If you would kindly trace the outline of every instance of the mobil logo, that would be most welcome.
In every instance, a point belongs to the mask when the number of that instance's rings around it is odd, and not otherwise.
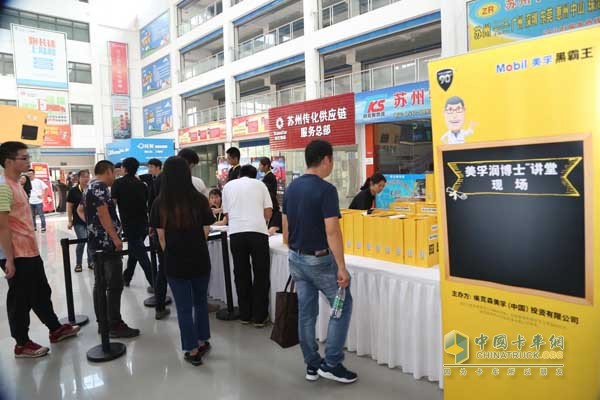
[[[368,107],[367,112],[371,113],[384,111],[385,107],[385,99],[377,99],[379,100],[374,100],[369,103]]]
[[[514,61],[511,63],[501,63],[497,64],[496,69],[496,73],[502,73],[518,71],[527,69],[528,67],[528,59],[524,59],[519,61]]]

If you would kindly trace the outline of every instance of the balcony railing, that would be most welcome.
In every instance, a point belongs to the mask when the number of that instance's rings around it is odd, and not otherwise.
[[[430,61],[439,57],[438,55],[431,55],[409,61],[401,62],[365,70],[359,72],[342,75],[320,81],[320,97],[326,97],[351,92],[357,93],[395,86],[401,84],[420,81],[428,79],[427,64]]]
[[[305,85],[304,85],[294,87],[280,90],[275,92],[244,98],[235,104],[235,112],[236,116],[245,116],[263,112],[267,112],[270,108],[289,104],[304,101],[306,97]]]
[[[194,64],[185,67],[181,74],[181,81],[185,81],[208,71],[213,70],[220,67],[224,65],[224,52],[219,52],[200,61]]]
[[[232,0],[231,3],[231,5],[232,7],[242,2],[244,0]]]
[[[321,28],[327,27],[351,18],[377,9],[399,1],[401,0],[343,0],[321,10]]]
[[[289,23],[276,28],[270,31],[266,34],[260,35],[245,41],[238,45],[236,53],[236,59],[240,59],[272,47],[276,46],[304,35],[304,18],[300,18]]]
[[[188,21],[183,21],[179,24],[178,29],[179,37],[189,32],[198,26],[203,24],[207,21],[222,13],[223,10],[222,1],[218,0],[207,7],[194,16]]]
[[[187,112],[184,120],[185,126],[183,127],[192,127],[205,124],[216,121],[220,121],[225,119],[225,105],[205,109],[195,112]]]

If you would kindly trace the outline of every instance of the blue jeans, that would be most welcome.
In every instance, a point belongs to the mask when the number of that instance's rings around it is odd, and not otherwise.
[[[307,365],[314,368],[318,368],[321,362],[321,358],[315,332],[315,327],[319,309],[319,291],[323,293],[332,306],[338,290],[337,277],[337,265],[332,254],[321,257],[302,255],[290,250],[289,255],[289,265],[291,274],[295,282],[299,305],[299,319],[298,324],[300,345],[304,356],[304,360]],[[352,297],[348,286],[346,293],[342,315],[340,319],[331,318],[329,322],[325,353],[325,362],[330,366],[334,367],[343,362],[344,358],[344,347],[347,337],[352,311]]]
[[[187,279],[183,279],[171,277],[167,278],[173,294],[176,306],[181,338],[182,348],[185,351],[191,351],[199,347],[198,341],[207,341],[210,337],[210,332],[208,310],[208,302],[207,297],[209,280],[210,276],[206,275]]]
[[[74,224],[73,226],[77,239],[87,239],[88,235],[87,229],[86,225],[80,224]],[[84,248],[86,247],[86,243],[78,243],[76,246],[76,265],[82,265]],[[93,255],[88,245],[87,247],[87,259],[88,265],[93,264]]]
[[[46,224],[45,215],[43,209],[43,203],[39,203],[41,204],[30,204],[31,211],[32,215],[34,228],[37,229],[36,214],[40,214],[41,227],[42,229],[46,229]]]

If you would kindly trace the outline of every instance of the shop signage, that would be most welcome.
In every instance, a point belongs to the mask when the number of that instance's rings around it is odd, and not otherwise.
[[[420,119],[429,119],[431,115],[430,105],[429,82],[424,81],[367,92],[356,93],[356,124],[364,124],[400,121]]]
[[[32,162],[31,165],[31,169],[33,169],[35,178],[42,180],[48,188],[43,197],[43,212],[51,212],[55,210],[54,192],[51,180],[50,170],[48,164],[44,163]]]
[[[232,132],[234,138],[259,135],[268,133],[268,113],[261,113],[252,115],[233,118],[232,123]]]
[[[467,4],[468,19],[469,51],[507,43],[529,38],[571,30],[600,23],[600,4],[597,0],[583,1],[527,0],[507,0],[503,1],[495,0],[473,0]]]
[[[178,133],[179,145],[182,146],[205,142],[226,140],[226,127],[224,121],[217,121],[211,123],[193,127],[180,129]]]
[[[38,110],[47,113],[47,123],[43,143],[44,146],[55,146],[64,147],[71,146],[71,132],[68,96],[68,92],[23,88],[18,88],[17,97],[18,106],[20,107]]]
[[[350,93],[341,95],[298,103],[269,109],[269,116],[270,145],[272,150],[298,149],[303,148],[313,140],[320,139],[327,140],[333,145],[350,145],[355,144],[355,114],[354,93]]]
[[[111,100],[112,104],[112,131],[114,139],[127,139],[131,137],[131,121],[130,98],[127,96],[121,96],[113,95]]]
[[[11,24],[13,44],[16,81],[17,86],[21,86],[68,90],[68,81],[66,47],[66,33],[57,32]]]
[[[128,157],[134,157],[141,163],[147,163],[151,158],[156,158],[164,162],[169,157],[175,155],[174,143],[174,139],[142,139],[134,138],[131,139],[113,142],[106,145],[106,156],[108,160],[114,163],[119,162]]]
[[[597,385],[600,367],[595,361],[600,353],[600,344],[594,340],[600,328],[600,272],[597,216],[600,212],[594,193],[600,184],[596,141],[600,135],[597,113],[600,108],[600,87],[594,83],[600,81],[600,55],[597,51],[600,26],[537,38],[429,63],[433,137],[439,213],[441,298],[444,317],[442,322],[444,395],[447,400],[479,399],[484,391],[489,399],[518,398],[524,393],[535,393],[538,398],[597,399],[600,393]],[[541,1],[519,2],[522,11],[545,3],[544,17],[558,18],[557,8]],[[568,11],[578,11],[598,2],[574,2]],[[451,85],[444,87],[438,78],[448,74],[441,71],[453,71]],[[498,65],[506,65],[506,73],[500,73]]]
[[[142,68],[142,91],[143,97],[145,97],[160,91],[171,87],[171,68],[170,57],[168,55]]]
[[[111,90],[113,95],[129,95],[128,68],[128,48],[127,43],[109,42],[109,51],[111,63]]]
[[[173,130],[172,115],[172,102],[171,97],[149,105],[143,108],[144,136],[148,136],[168,132]]]
[[[141,57],[144,58],[170,43],[170,16],[168,10],[162,14],[145,26],[140,31],[140,43]]]

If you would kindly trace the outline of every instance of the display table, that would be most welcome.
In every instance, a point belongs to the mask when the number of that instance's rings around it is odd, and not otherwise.
[[[353,313],[346,347],[359,355],[369,355],[380,364],[385,364],[392,368],[400,367],[404,373],[412,373],[416,380],[425,377],[432,381],[439,381],[442,388],[442,351],[439,272],[437,268],[418,268],[357,256],[345,255],[347,266],[352,278],[351,289],[353,297]],[[282,235],[277,235],[270,238],[271,255],[271,285],[270,302],[274,305],[276,292],[283,290],[289,275],[288,258],[288,249],[282,242]],[[212,266],[211,281],[209,287],[209,295],[220,300],[225,300],[225,287],[221,247],[220,241],[211,241],[209,245]],[[322,341],[326,339],[329,316],[329,306],[324,296],[321,295],[319,317],[317,323],[317,337]],[[270,310],[271,318],[274,319],[274,306]],[[234,301],[237,307],[237,296],[234,289]],[[233,276],[233,261],[231,260],[232,272]]]

